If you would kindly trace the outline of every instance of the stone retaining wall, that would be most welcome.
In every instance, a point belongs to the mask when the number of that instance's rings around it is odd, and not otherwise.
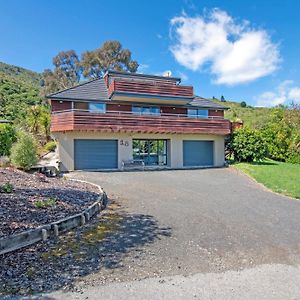
[[[96,201],[90,206],[81,213],[68,217],[52,223],[41,226],[31,230],[27,230],[23,232],[5,237],[0,239],[0,255],[22,248],[43,240],[43,241],[50,237],[58,236],[61,232],[65,232],[82,225],[89,221],[91,217],[92,217],[104,209],[107,203],[107,197],[105,192],[98,186],[100,192],[98,200]]]

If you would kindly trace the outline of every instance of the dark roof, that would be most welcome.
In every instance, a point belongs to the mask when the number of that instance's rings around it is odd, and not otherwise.
[[[47,98],[54,99],[62,99],[85,100],[109,100],[107,88],[103,78],[100,78],[95,80],[83,83],[68,89],[61,91],[48,95],[47,94]]]
[[[211,100],[207,99],[198,96],[194,96],[196,97],[190,102],[189,102],[188,106],[199,107],[207,108],[220,109],[228,109],[228,108],[222,105]]]
[[[136,77],[145,78],[152,79],[150,78],[157,79],[168,80],[172,81],[181,82],[181,78],[177,77],[170,77],[166,76],[152,75],[148,74],[134,73],[118,71],[108,71],[107,74],[110,75],[119,75],[129,77]]]

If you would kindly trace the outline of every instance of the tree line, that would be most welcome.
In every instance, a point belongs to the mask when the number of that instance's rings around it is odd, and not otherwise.
[[[80,58],[74,50],[62,51],[57,54],[53,59],[54,70],[46,69],[43,73],[43,91],[44,95],[74,86],[84,79],[89,80],[98,78],[102,76],[109,70],[133,72],[137,71],[139,65],[136,61],[132,59],[131,51],[128,49],[124,49],[119,41],[106,41],[101,47],[91,51],[86,51],[82,53]]]

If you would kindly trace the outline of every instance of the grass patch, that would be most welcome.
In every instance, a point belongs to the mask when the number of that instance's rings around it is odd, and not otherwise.
[[[299,199],[300,199],[300,165],[274,161],[270,160],[267,160],[262,162],[244,163],[234,163],[233,166],[251,176],[258,182],[261,183],[273,191],[279,193]]]

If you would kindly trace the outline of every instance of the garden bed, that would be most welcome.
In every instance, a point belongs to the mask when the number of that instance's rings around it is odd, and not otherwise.
[[[85,183],[73,181],[63,178],[48,178],[39,173],[31,174],[12,168],[0,168],[0,189],[2,186],[2,192],[0,192],[0,238],[26,230],[35,228],[42,225],[57,221],[61,219],[81,212],[97,200],[99,196],[99,191],[96,186]],[[14,189],[9,193],[10,188]]]

